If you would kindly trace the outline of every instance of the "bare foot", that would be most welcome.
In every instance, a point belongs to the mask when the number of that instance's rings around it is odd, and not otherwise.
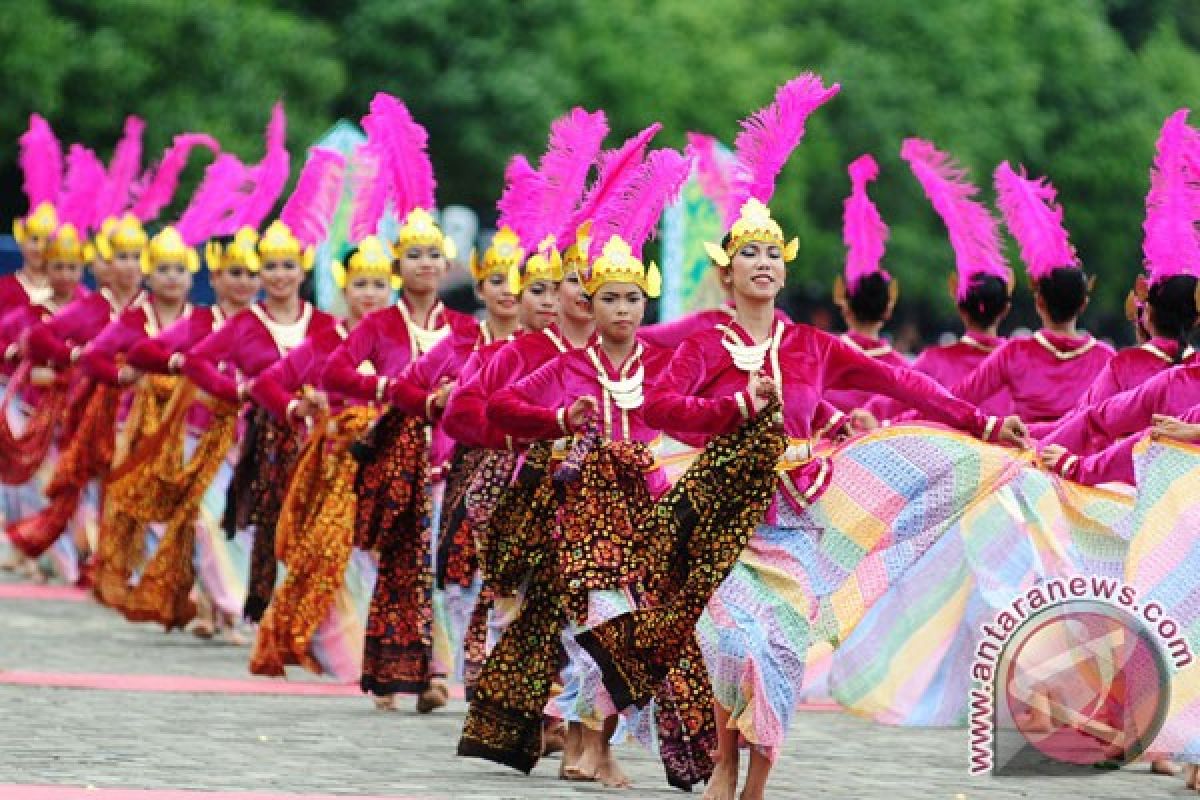
[[[562,722],[550,722],[548,721],[543,724],[542,739],[542,756],[547,756],[564,751],[565,746],[566,727]]]
[[[416,707],[417,712],[422,714],[429,713],[438,708],[444,707],[448,703],[449,690],[444,678],[435,678],[430,681],[430,686],[418,696]]]
[[[198,619],[190,626],[190,632],[198,638],[207,640],[212,638],[214,634],[214,628],[211,622],[206,619]]]
[[[378,695],[373,698],[376,710],[383,711],[397,711],[395,695]]]
[[[595,781],[603,758],[603,751],[606,743],[603,737],[603,732],[590,729],[582,725],[579,758],[569,765],[564,764],[562,772],[565,778],[571,781]]]
[[[712,775],[708,782],[706,790],[702,800],[735,800],[738,776],[738,764],[736,760],[723,760],[717,762]]]
[[[1185,780],[1185,785],[1187,789],[1196,790],[1200,790],[1200,765],[1194,764],[1185,764],[1183,772]]]
[[[1154,759],[1151,764],[1151,773],[1160,775],[1173,776],[1179,773],[1179,767],[1175,763],[1168,759]]]
[[[612,752],[609,748],[603,755],[595,774],[595,779],[607,788],[620,789],[631,788],[633,784],[620,767]]]
[[[241,633],[235,626],[229,626],[221,628],[221,639],[227,644],[234,646],[245,646],[250,643],[246,636]]]
[[[570,722],[567,726],[562,759],[560,764],[559,775],[560,780],[569,780],[568,769],[575,770],[582,753],[582,724],[577,722]]]

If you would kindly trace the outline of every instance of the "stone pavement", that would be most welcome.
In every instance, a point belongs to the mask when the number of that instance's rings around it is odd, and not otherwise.
[[[167,635],[150,626],[134,626],[92,603],[57,599],[0,599],[0,800],[124,800],[135,793],[37,790],[30,785],[197,790],[196,800],[233,800],[226,792],[419,798],[573,798],[612,796],[651,798],[681,796],[667,787],[656,759],[631,744],[617,751],[637,787],[625,794],[556,780],[557,759],[545,759],[530,777],[481,761],[456,758],[453,754],[465,708],[461,700],[430,716],[417,716],[408,697],[397,714],[376,713],[367,699],[355,696],[295,696],[55,688],[55,673],[119,673],[137,687],[139,676],[246,679],[247,649],[201,641],[181,632]],[[1149,775],[1144,767],[1065,778],[970,778],[966,773],[965,731],[884,728],[840,713],[803,712],[777,767],[771,796],[780,800],[803,797],[917,799],[1065,797],[1113,798],[1182,796],[1183,781]],[[5,671],[44,673],[46,685],[3,685]],[[167,796],[147,793],[146,800]]]

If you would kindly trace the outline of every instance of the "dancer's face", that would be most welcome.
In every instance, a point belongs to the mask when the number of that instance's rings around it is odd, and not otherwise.
[[[405,291],[420,293],[427,293],[436,291],[440,280],[447,267],[446,257],[440,245],[423,245],[411,244],[400,251],[396,260],[396,265],[402,278]]]
[[[19,249],[22,255],[23,265],[32,272],[43,273],[46,267],[45,253],[49,243],[49,237],[35,234],[27,230],[23,239],[19,244]]]
[[[238,310],[247,307],[253,300],[261,285],[259,274],[251,271],[243,266],[233,265],[217,271],[210,275],[210,281],[219,302]]]
[[[303,281],[303,270],[297,261],[290,259],[271,259],[263,262],[261,270],[261,278],[262,284],[268,298],[277,301],[286,301],[298,295],[300,287]]]
[[[646,304],[646,295],[638,285],[626,282],[606,283],[599,287],[591,302],[592,310],[597,330],[604,339],[613,342],[627,342],[633,338],[644,316]]]
[[[564,318],[571,321],[585,323],[592,321],[592,308],[585,295],[582,283],[576,270],[567,273],[559,287],[559,301],[561,305],[561,312]]]
[[[552,281],[543,280],[532,283],[522,291],[520,298],[520,321],[522,326],[531,331],[540,330],[554,323],[558,318],[560,298],[558,284]]]
[[[192,285],[192,275],[184,262],[165,262],[157,265],[154,270],[147,278],[147,284],[154,295],[166,302],[181,302],[186,299]]]
[[[744,244],[732,255],[730,266],[723,271],[722,281],[733,293],[735,299],[740,296],[753,301],[774,300],[785,284],[786,267],[781,246],[772,243],[751,241]]]
[[[391,292],[390,280],[386,275],[355,275],[349,280],[345,289],[345,297],[350,316],[356,320],[360,320],[369,314],[386,306],[390,300]]]
[[[141,250],[118,250],[114,253],[112,267],[109,271],[111,286],[118,291],[126,292],[137,286],[142,276],[140,258]]]
[[[509,282],[506,275],[493,273],[477,284],[477,294],[484,305],[489,316],[494,319],[508,321],[518,316],[518,301],[509,288]]]
[[[77,262],[55,260],[48,263],[47,268],[48,282],[53,293],[58,297],[68,297],[73,294],[82,276],[83,266]]]

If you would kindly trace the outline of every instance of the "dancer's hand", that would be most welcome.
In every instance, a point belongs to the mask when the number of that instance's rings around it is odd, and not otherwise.
[[[447,377],[443,377],[437,388],[435,389],[433,397],[433,406],[439,410],[444,410],[447,404],[449,396],[455,386],[455,381]]]
[[[1051,470],[1056,470],[1061,461],[1069,454],[1066,448],[1057,444],[1049,444],[1042,448],[1039,454],[1039,459],[1043,466]]]
[[[762,410],[772,398],[778,396],[778,388],[773,378],[762,373],[755,373],[749,376],[747,387],[747,391],[751,398],[752,406],[756,414]]]
[[[1028,430],[1022,420],[1016,414],[1004,418],[997,435],[998,441],[1010,444],[1022,449],[1031,449]]]
[[[848,415],[850,428],[857,433],[874,431],[880,427],[880,423],[876,416],[871,412],[865,409],[853,409]]]
[[[566,417],[567,425],[570,431],[577,431],[583,428],[590,419],[596,414],[598,406],[594,397],[590,396],[581,396],[574,401],[567,410]]]
[[[1156,438],[1164,438],[1191,442],[1200,440],[1200,425],[1185,422],[1175,417],[1155,414],[1152,418],[1153,422],[1151,433]]]
[[[117,381],[118,379],[118,385],[123,387],[131,385],[139,380],[143,374],[141,371],[127,365],[121,367],[118,372]]]

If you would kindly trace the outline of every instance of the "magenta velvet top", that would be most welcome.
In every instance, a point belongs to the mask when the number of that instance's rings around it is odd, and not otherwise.
[[[843,334],[839,337],[842,342],[887,365],[895,367],[911,367],[910,362],[894,350],[886,340],[866,336],[852,331]],[[871,401],[877,397],[876,393],[854,389],[833,389],[824,393],[824,399],[843,412],[847,412],[862,408],[869,408]],[[885,418],[892,416],[896,406],[884,414]]]

